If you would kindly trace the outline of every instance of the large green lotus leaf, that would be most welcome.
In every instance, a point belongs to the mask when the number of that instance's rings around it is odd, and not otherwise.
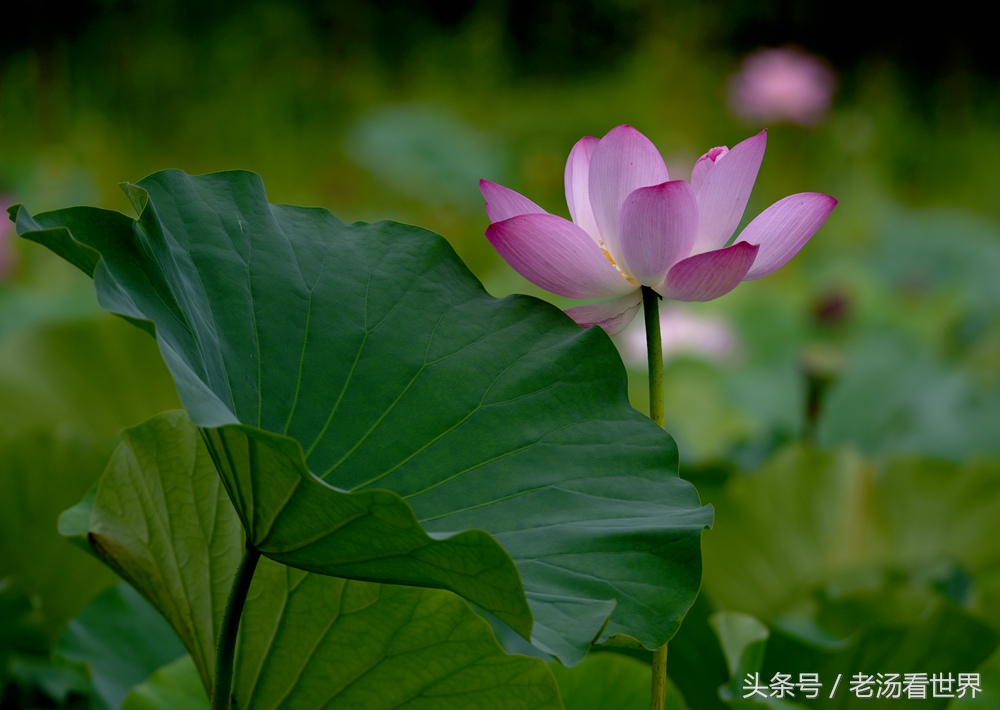
[[[55,650],[59,656],[86,665],[95,692],[108,707],[117,710],[132,687],[145,679],[162,666],[184,655],[184,648],[172,629],[152,606],[127,584],[122,583],[103,592],[93,599],[80,615],[71,621],[58,639]]]
[[[283,708],[360,707],[458,710],[466,708],[540,709],[561,707],[554,680],[542,659],[504,655],[487,623],[463,600],[443,590],[353,581],[297,570],[265,558],[257,566],[241,621],[236,653],[234,692],[237,708]],[[123,433],[124,440],[102,477],[96,494],[62,519],[64,533],[87,538],[95,551],[154,602],[184,641],[205,687],[210,689],[214,672],[215,640],[221,621],[226,593],[234,577],[244,539],[240,523],[197,431],[183,412],[168,412]]]
[[[296,567],[360,579],[450,588],[481,606],[568,663],[580,660],[589,641],[620,635],[654,648],[670,638],[697,591],[700,578],[700,533],[711,519],[692,486],[676,477],[676,449],[670,437],[627,405],[625,372],[610,341],[598,329],[581,330],[555,308],[526,297],[491,299],[442,238],[417,228],[391,223],[344,225],[327,212],[268,204],[259,177],[242,171],[195,177],[168,170],[126,188],[140,219],[85,207],[31,217],[22,208],[16,214],[19,234],[45,244],[93,276],[101,306],[154,330],[185,407],[204,434],[252,544],[266,555]]]
[[[461,599],[443,590],[359,582],[304,572],[263,558],[251,585],[241,627],[234,691],[239,708],[318,708],[331,707],[426,710],[562,708],[556,684],[542,659],[504,655],[488,624]]]

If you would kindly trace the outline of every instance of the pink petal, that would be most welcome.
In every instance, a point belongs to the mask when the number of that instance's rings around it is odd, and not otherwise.
[[[700,217],[698,234],[693,251],[699,253],[722,248],[733,234],[741,219],[762,161],[766,145],[766,130],[742,142],[716,159],[697,193]]]
[[[670,267],[690,253],[697,232],[698,210],[695,194],[690,184],[682,179],[634,190],[626,199],[622,207],[620,229],[621,246],[627,270],[639,283],[653,286],[661,282]]]
[[[491,222],[499,222],[521,214],[547,213],[543,209],[525,197],[514,191],[482,178],[479,183],[480,189],[486,202],[486,210]]]
[[[728,147],[724,146],[720,146],[712,149],[702,156],[695,164],[692,172],[691,185],[697,193],[703,184],[705,179],[717,160],[728,153]]]
[[[636,289],[638,283],[630,283],[627,277],[617,270],[606,255],[584,231],[571,222],[555,215],[545,214],[525,214],[491,224],[486,233],[487,238],[511,267],[528,280],[545,290],[572,298],[600,298],[624,295]]]
[[[660,184],[669,180],[667,169],[662,158],[654,145],[640,132],[628,125],[622,125],[613,129],[599,142],[592,155],[590,166],[589,193],[591,207],[604,245],[616,262],[620,261],[622,256],[619,237],[619,221],[622,205],[630,193],[637,188]]]
[[[818,193],[799,193],[779,200],[755,218],[742,232],[737,243],[760,244],[760,250],[755,261],[744,279],[756,279],[772,273],[790,260],[822,225],[837,204],[837,200],[830,196]]]
[[[573,222],[579,226],[593,238],[598,241],[600,236],[590,203],[589,190],[589,174],[592,155],[600,140],[593,137],[584,137],[577,142],[568,157],[564,175],[564,179],[567,203]]]
[[[753,263],[759,247],[745,242],[740,242],[729,247],[696,255],[679,262],[670,269],[663,284],[654,289],[664,297],[682,301],[706,301],[715,299],[729,292],[739,284]]]
[[[599,325],[610,335],[616,334],[625,328],[632,320],[636,314],[642,302],[641,288],[620,298],[571,308],[564,311],[583,327],[589,327],[593,325]]]

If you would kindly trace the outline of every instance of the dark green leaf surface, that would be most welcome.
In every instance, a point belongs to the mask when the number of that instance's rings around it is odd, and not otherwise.
[[[625,372],[611,343],[598,329],[583,331],[552,307],[522,296],[497,301],[486,294],[443,239],[421,229],[390,223],[343,225],[326,211],[269,205],[258,176],[236,172],[194,177],[171,170],[125,188],[140,216],[138,222],[114,213],[81,207],[32,217],[18,212],[18,233],[45,244],[92,274],[103,308],[153,325],[185,407],[204,435],[252,543],[266,555],[295,567],[359,579],[449,588],[472,600],[568,663],[579,661],[591,639],[621,635],[655,648],[671,637],[700,586],[700,533],[712,512],[700,506],[694,488],[676,476],[676,449],[671,439],[627,404]]]
[[[362,707],[366,708],[539,710],[560,708],[556,686],[543,660],[504,654],[488,625],[462,600],[447,591],[352,581],[293,569],[262,558],[250,588],[238,638],[234,691],[238,708],[286,708]],[[168,412],[124,433],[124,441],[103,476],[90,512],[89,537],[95,549],[160,607],[185,642],[205,686],[210,688],[214,665],[214,639],[221,621],[225,593],[233,579],[242,546],[242,529],[197,431],[183,412]],[[82,519],[82,509],[77,509],[72,519]]]

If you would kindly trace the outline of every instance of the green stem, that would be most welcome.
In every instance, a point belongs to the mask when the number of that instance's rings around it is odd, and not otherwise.
[[[226,605],[217,643],[215,672],[211,706],[211,710],[230,710],[236,641],[240,620],[252,578],[261,554],[248,542],[235,576]]]
[[[664,710],[665,706],[667,673],[667,644],[665,644],[653,653],[652,664],[652,671],[651,694],[650,706],[651,710]]]
[[[642,290],[647,347],[649,392],[649,416],[659,427],[664,427],[663,385],[663,368],[662,345],[658,308],[660,296],[651,289],[643,285]],[[665,644],[654,652],[652,660],[652,673],[650,710],[663,710],[665,706],[666,685],[667,645]]]
[[[647,347],[649,383],[649,400],[650,418],[662,428],[664,424],[663,391],[663,366],[662,347],[658,303],[660,296],[649,287],[643,286],[642,290]]]

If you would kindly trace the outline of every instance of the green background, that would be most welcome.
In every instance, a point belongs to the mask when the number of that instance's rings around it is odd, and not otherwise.
[[[35,212],[80,203],[130,211],[117,185],[168,167],[198,173],[243,167],[263,175],[271,201],[328,208],[345,222],[391,218],[442,233],[494,296],[525,292],[569,306],[524,282],[488,247],[478,178],[495,180],[566,216],[561,169],[575,140],[629,122],[657,143],[674,177],[687,177],[694,160],[711,146],[737,143],[762,127],[736,118],[727,103],[727,82],[754,48],[794,44],[828,58],[839,79],[832,109],[818,126],[769,122],[768,150],[744,222],[787,193],[817,190],[841,200],[828,222],[788,267],[709,304],[684,305],[684,314],[722,324],[735,344],[725,355],[669,354],[665,375],[667,426],[680,448],[681,471],[717,509],[715,530],[705,533],[705,591],[671,647],[670,671],[690,708],[716,707],[729,671],[708,617],[721,609],[754,614],[770,628],[761,673],[972,672],[996,648],[1000,617],[1000,545],[992,523],[999,511],[1000,233],[1000,91],[983,20],[949,7],[931,18],[901,16],[892,28],[872,28],[870,4],[848,3],[822,11],[806,3],[482,2],[444,6],[384,0],[376,3],[218,3],[93,1],[61,16],[24,6],[7,15],[0,51],[0,195]],[[82,702],[91,672],[51,653],[67,622],[115,578],[55,534],[55,519],[95,482],[123,429],[178,403],[149,336],[99,313],[89,280],[33,243],[19,243],[0,227],[0,356],[0,567],[2,609],[19,616],[0,633],[0,681],[10,706]],[[645,370],[626,333],[616,339],[629,370],[632,404],[645,412]],[[601,670],[626,685],[638,683],[632,666]],[[996,654],[981,675],[997,683]],[[995,684],[974,705],[998,702]],[[596,693],[563,691],[568,704]]]

